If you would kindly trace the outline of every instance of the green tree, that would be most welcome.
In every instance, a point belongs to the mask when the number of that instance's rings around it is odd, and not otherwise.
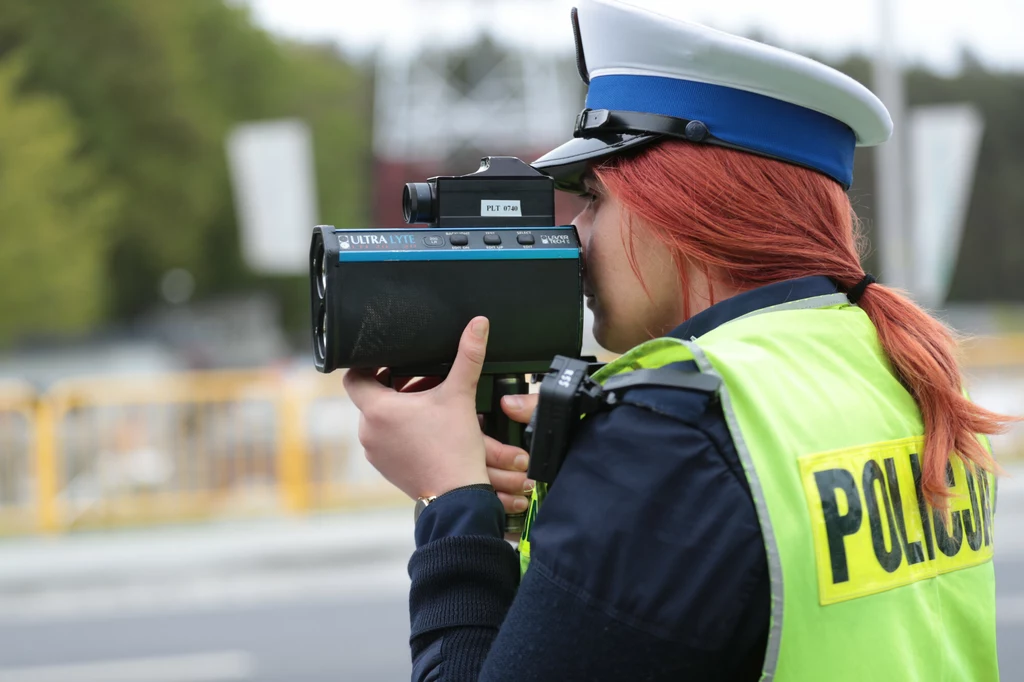
[[[158,301],[158,281],[169,268],[183,267],[194,273],[199,298],[261,287],[296,301],[302,285],[296,280],[262,279],[247,271],[239,256],[237,229],[226,166],[224,140],[232,125],[243,121],[298,116],[313,127],[323,220],[352,225],[364,221],[368,206],[369,92],[365,75],[331,50],[278,42],[253,25],[246,9],[211,0],[91,0],[87,2],[0,0],[0,62],[14,49],[25,56],[27,90],[62,98],[79,124],[82,150],[100,163],[101,182],[124,188],[124,202],[111,220],[105,263],[111,281],[108,310],[113,318],[126,318],[145,311]]]
[[[104,267],[109,243],[108,225],[120,206],[117,193],[109,186],[96,183],[100,175],[95,164],[79,153],[80,143],[76,123],[59,98],[43,95],[18,96],[18,87],[23,74],[23,60],[11,55],[0,63],[0,161],[0,243],[0,271],[5,279],[0,291],[0,345],[26,327],[50,333],[81,332],[103,318],[107,281]]]

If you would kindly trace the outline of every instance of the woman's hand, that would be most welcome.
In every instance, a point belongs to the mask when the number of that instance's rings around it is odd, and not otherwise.
[[[462,334],[456,359],[446,379],[434,387],[417,392],[399,392],[380,383],[385,374],[375,370],[349,370],[344,377],[344,385],[351,399],[360,412],[359,440],[365,449],[367,460],[389,481],[413,499],[439,495],[462,486],[488,482],[484,436],[481,432],[476,412],[476,390],[485,356],[489,324],[487,318],[477,317],[472,320]]]
[[[495,487],[507,513],[523,513],[529,505],[528,497],[535,483],[528,479],[526,473],[530,457],[527,452],[514,446],[503,444],[493,438],[485,437],[487,472],[491,485]],[[514,421],[525,424],[529,422],[538,400],[539,395],[507,396],[503,397],[501,406],[506,415]]]

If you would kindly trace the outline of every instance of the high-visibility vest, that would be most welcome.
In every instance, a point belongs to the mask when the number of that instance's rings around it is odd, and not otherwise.
[[[952,495],[948,516],[932,510],[920,491],[924,429],[916,402],[894,375],[869,317],[839,293],[770,307],[733,320],[690,342],[665,337],[645,342],[594,375],[598,382],[624,372],[695,360],[701,372],[720,376],[719,398],[756,507],[768,560],[771,591],[770,630],[761,680],[853,682],[990,682],[998,680],[996,643],[992,513],[995,485],[993,477],[952,455],[946,472]],[[530,561],[530,531],[547,488],[537,485],[520,548],[524,572]]]

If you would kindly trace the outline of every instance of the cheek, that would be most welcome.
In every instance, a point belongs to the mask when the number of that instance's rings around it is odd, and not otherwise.
[[[592,289],[597,294],[594,333],[599,343],[608,350],[621,353],[650,338],[663,334],[681,322],[679,285],[674,263],[661,246],[637,238],[635,242],[636,257],[647,285],[647,292],[628,262],[627,247],[617,224],[599,225],[589,240],[588,271]]]
[[[598,293],[614,290],[616,286],[615,281],[620,278],[618,262],[622,249],[618,236],[619,232],[618,225],[610,219],[608,210],[602,208],[596,211],[588,212],[578,227],[586,261],[587,271],[591,286]]]
[[[594,233],[588,243],[587,258],[587,277],[591,292],[597,295],[593,305],[595,337],[603,347],[614,352],[624,352],[640,341],[637,332],[643,328],[643,320],[648,303],[638,280],[630,267],[617,229]]]

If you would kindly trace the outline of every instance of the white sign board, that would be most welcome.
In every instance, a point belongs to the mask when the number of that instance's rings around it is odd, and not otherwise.
[[[254,271],[265,274],[294,275],[308,272],[309,246],[313,227],[317,224],[316,187],[311,135],[305,123],[299,120],[280,120],[239,125],[231,132],[227,140],[228,162],[240,232],[242,254],[248,266]]]
[[[911,257],[914,261],[912,290],[918,302],[927,307],[939,307],[945,302],[954,272],[961,243],[984,125],[981,116],[973,106],[964,104],[916,107],[911,113],[909,146],[910,160],[909,174],[912,205]]]

